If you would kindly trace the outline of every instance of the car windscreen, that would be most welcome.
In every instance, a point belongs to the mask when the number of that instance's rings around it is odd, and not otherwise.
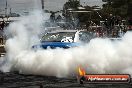
[[[58,32],[56,33],[48,33],[43,36],[41,40],[41,41],[54,42],[73,42],[75,34],[75,32]]]

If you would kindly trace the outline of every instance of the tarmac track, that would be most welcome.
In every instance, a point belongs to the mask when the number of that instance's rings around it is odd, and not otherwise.
[[[51,76],[44,76],[28,75],[18,74],[17,72],[13,72],[5,73],[0,72],[0,88],[132,88],[132,85],[130,84],[86,84],[88,83],[80,84],[78,83],[76,77],[66,78],[59,78]]]
[[[51,76],[45,76],[29,75],[20,74],[17,72],[12,72],[6,73],[0,72],[0,88],[132,88],[132,82],[129,84],[87,84],[89,83],[80,84],[77,82],[77,78],[76,77],[66,78],[59,78]],[[0,47],[0,53],[2,49],[2,53],[4,49],[3,48],[1,49]]]

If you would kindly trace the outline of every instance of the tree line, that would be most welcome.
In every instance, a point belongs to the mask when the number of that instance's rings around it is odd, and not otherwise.
[[[132,10],[131,12],[132,6],[132,0],[103,0],[101,1],[106,2],[103,6],[103,11],[107,13],[113,13],[115,15],[120,15],[121,17],[128,18],[132,17]]]

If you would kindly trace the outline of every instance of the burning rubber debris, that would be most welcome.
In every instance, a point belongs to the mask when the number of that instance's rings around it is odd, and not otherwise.
[[[77,73],[76,69],[81,65],[86,69],[86,72],[91,73],[111,74],[109,73],[116,74],[120,73],[123,74],[132,74],[132,53],[131,55],[132,49],[132,33],[130,32],[126,33],[122,38],[122,40],[118,41],[112,41],[107,38],[105,39],[98,38],[92,39],[89,43],[84,46],[66,49],[59,48],[55,49],[45,49],[47,50],[41,49],[41,48],[36,51],[35,51],[30,48],[34,45],[39,43],[39,39],[38,34],[39,34],[45,31],[46,30],[42,28],[43,22],[46,16],[40,12],[35,12],[30,15],[31,16],[24,17],[19,21],[10,24],[6,31],[5,32],[8,38],[5,46],[7,53],[2,62],[2,66],[0,67],[1,71],[6,72],[14,71],[18,71],[21,73],[26,74],[45,75],[61,77],[67,77],[73,75],[75,76]]]

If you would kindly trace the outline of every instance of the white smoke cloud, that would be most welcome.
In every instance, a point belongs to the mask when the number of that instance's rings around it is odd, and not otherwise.
[[[132,49],[132,33],[129,32],[125,34],[125,36],[119,41],[110,41],[109,39],[105,39],[97,38],[90,41],[90,43],[86,44],[86,45],[74,48],[66,49],[59,49],[61,48],[55,49],[48,49],[46,50],[40,49],[34,52],[31,48],[32,45],[39,43],[39,39],[37,35],[42,32],[42,29],[44,31],[41,26],[45,17],[41,12],[36,12],[29,15],[31,16],[24,17],[19,21],[12,23],[8,28],[6,32],[9,38],[6,42],[6,46],[7,54],[2,63],[4,63],[1,67],[0,69],[5,72],[11,71],[14,70],[18,71],[21,73],[31,74],[42,75],[50,75],[60,77],[64,77],[72,75],[76,75],[78,67],[81,66],[85,68],[88,74],[91,73],[127,73],[132,74],[131,67],[132,69],[132,53],[131,55]]]

